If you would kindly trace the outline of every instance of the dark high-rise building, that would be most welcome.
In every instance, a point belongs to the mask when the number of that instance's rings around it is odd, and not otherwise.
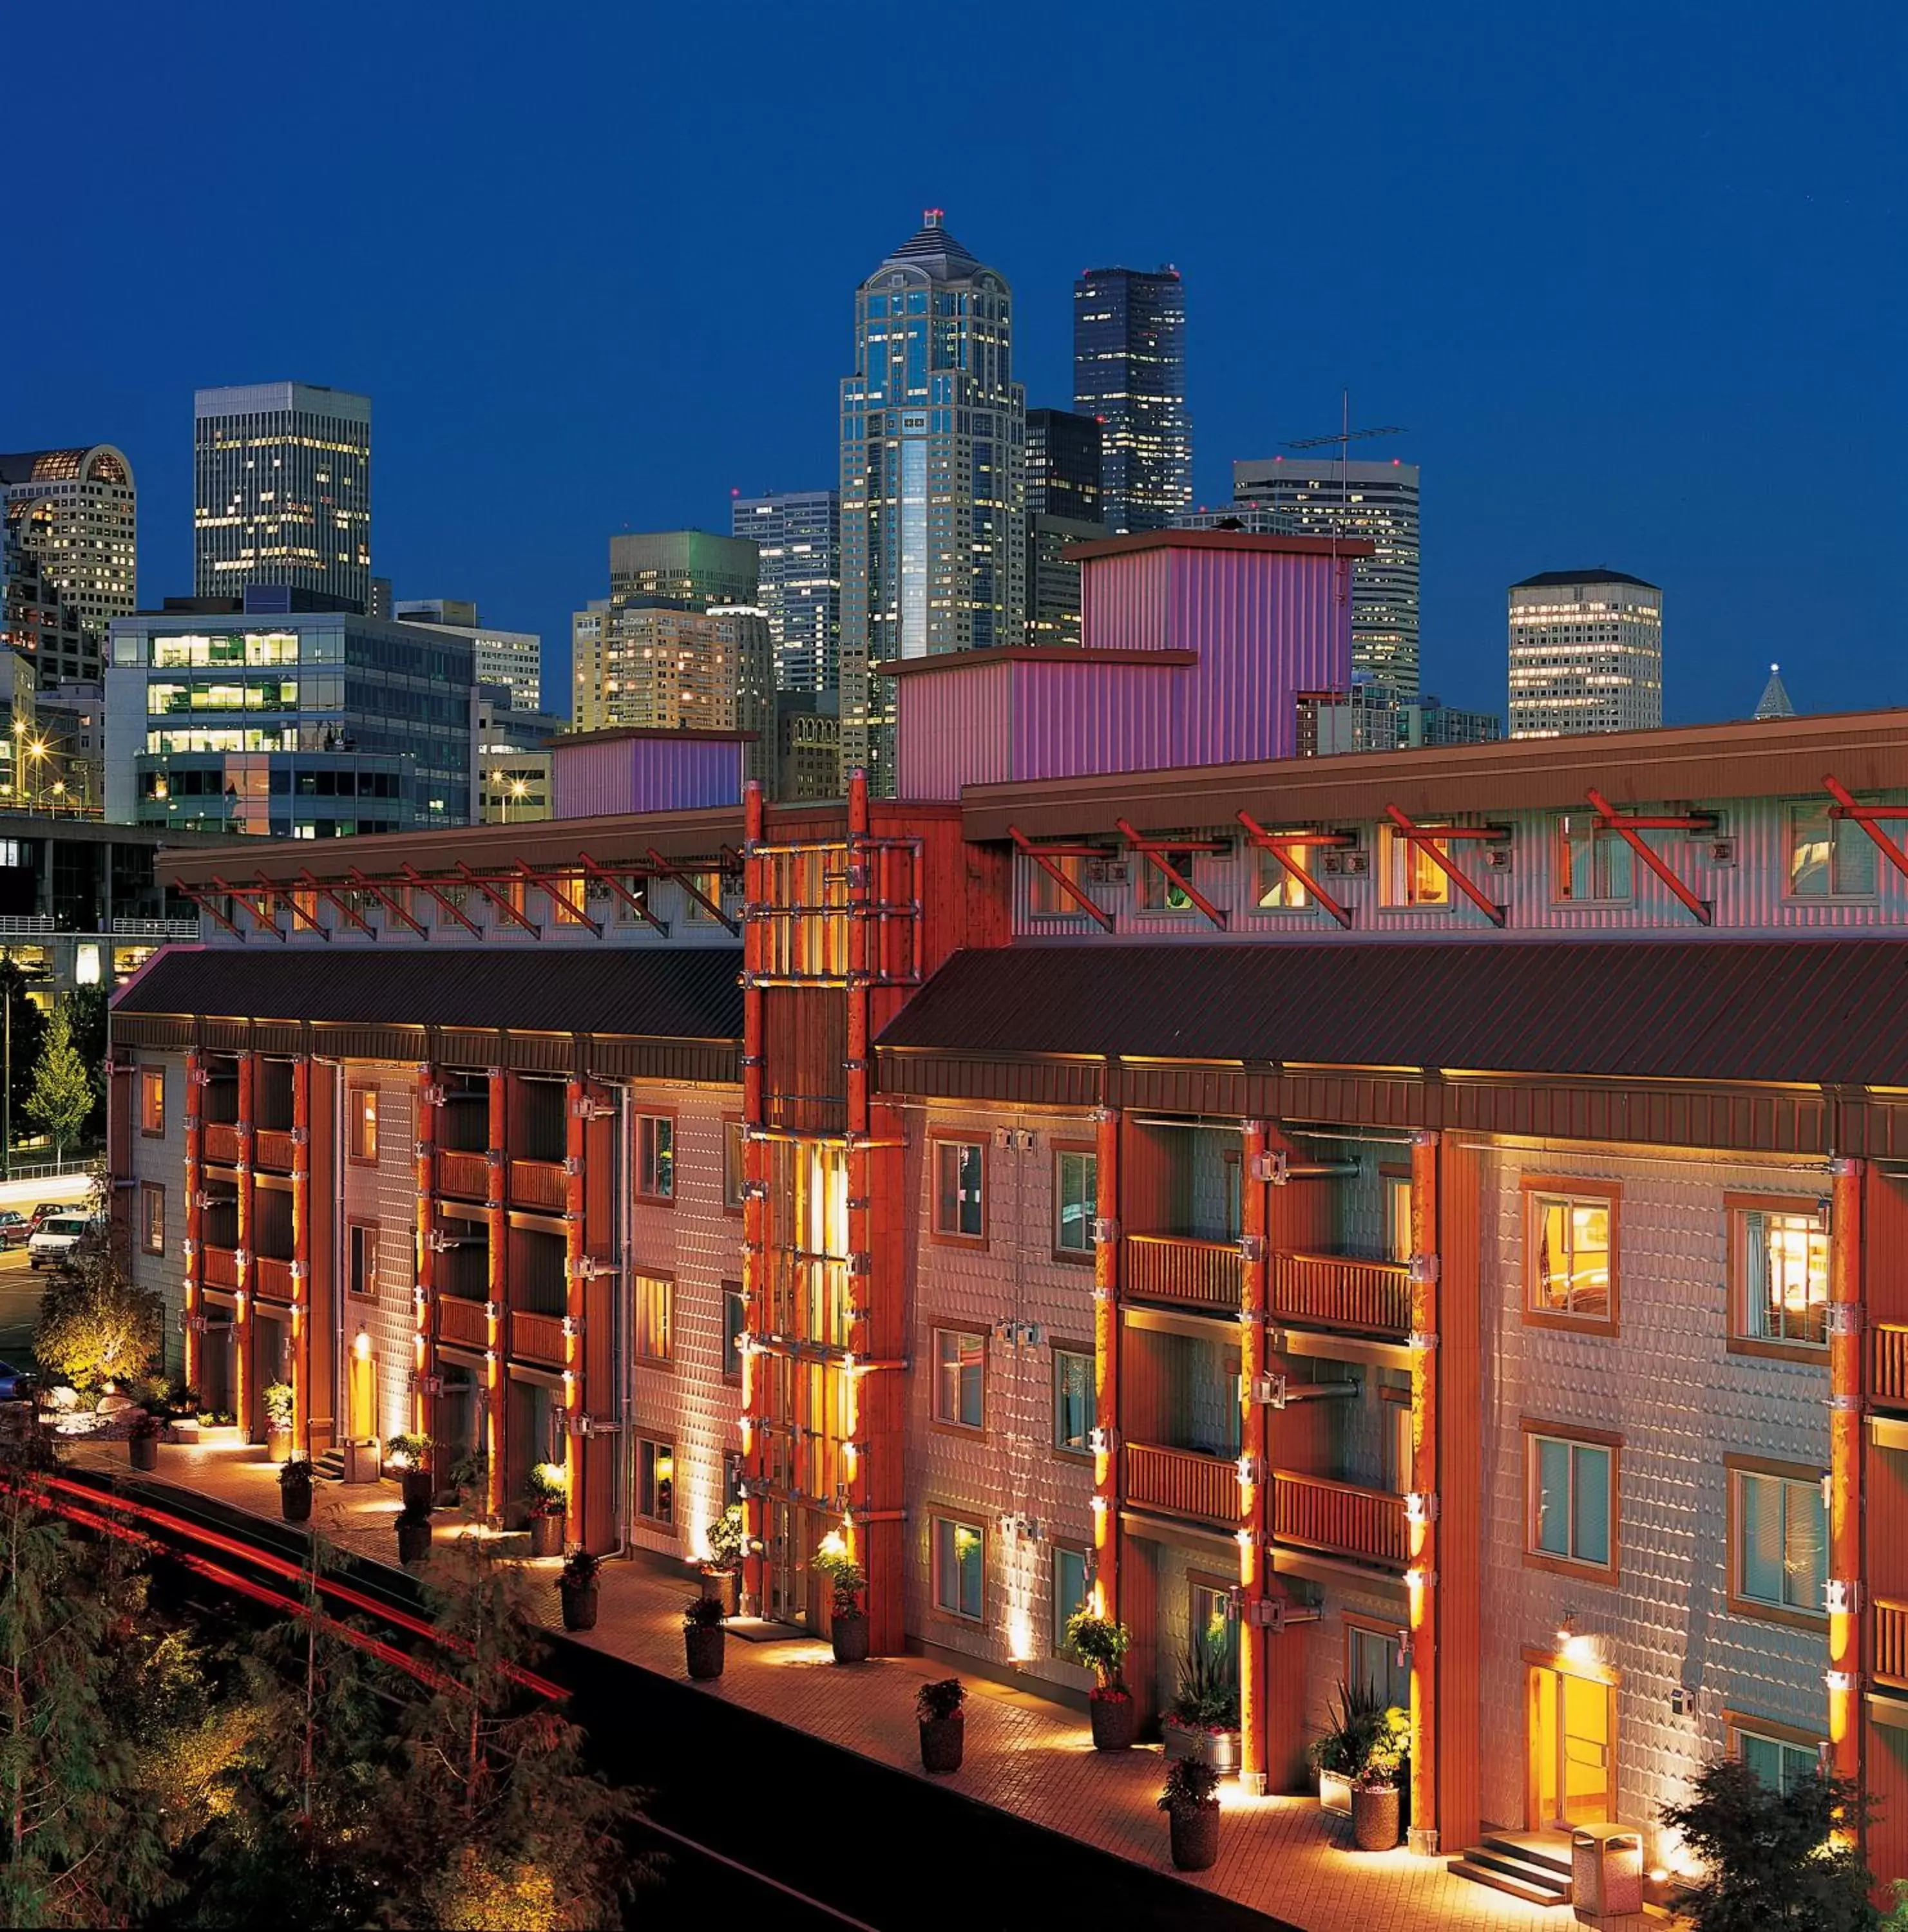
[[[1090,270],[1076,283],[1074,290],[1075,407],[1099,420],[1103,437],[1101,519],[1113,533],[1163,528],[1191,502],[1191,433],[1185,395],[1185,312],[1182,283],[1176,271],[1167,267],[1153,272],[1120,268]]]
[[[1026,412],[1026,506],[1029,516],[1050,516],[1095,524],[1101,522],[1103,440],[1100,423],[1093,416],[1056,410],[1040,409]]]

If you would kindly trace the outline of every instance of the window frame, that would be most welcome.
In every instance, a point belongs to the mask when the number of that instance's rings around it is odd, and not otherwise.
[[[1423,842],[1406,837],[1396,826],[1388,824],[1380,825],[1380,903],[1384,910],[1429,914],[1452,912],[1458,895],[1450,877],[1426,854]],[[1450,828],[1440,824],[1424,823],[1414,829],[1432,832]],[[1452,859],[1450,841],[1433,841],[1445,859]],[[1429,889],[1432,896],[1420,896]]]
[[[164,1067],[142,1065],[139,1069],[139,1104],[140,1132],[144,1138],[163,1138],[166,1131],[165,1072]]]
[[[362,1081],[347,1083],[347,1159],[348,1166],[374,1168],[378,1166],[381,1122],[380,1090],[377,1083]],[[362,1152],[363,1129],[369,1126],[370,1152]]]
[[[1096,1246],[1092,1232],[1093,1222],[1098,1217],[1098,1150],[1096,1144],[1082,1141],[1054,1140],[1051,1144],[1052,1214],[1052,1258],[1068,1266],[1094,1266]],[[1092,1184],[1083,1223],[1086,1232],[1086,1246],[1080,1250],[1062,1246],[1065,1198],[1062,1179],[1064,1162],[1068,1159],[1083,1160],[1091,1164],[1089,1169]]]
[[[747,1150],[746,1125],[739,1113],[723,1116],[723,1205],[725,1214],[738,1218],[744,1211],[744,1190],[747,1180]]]
[[[1743,1546],[1742,1480],[1745,1478],[1779,1480],[1814,1490],[1819,1500],[1824,1471],[1816,1466],[1743,1455],[1726,1454],[1726,1603],[1730,1614],[1816,1633],[1825,1630],[1828,1621],[1826,1606],[1812,1611],[1744,1596],[1741,1591]],[[1828,1511],[1823,1508],[1822,1572],[1825,1586],[1831,1572]]]
[[[721,1360],[723,1381],[729,1386],[739,1386],[743,1380],[741,1352],[738,1340],[747,1331],[748,1297],[741,1282],[725,1280],[721,1284],[723,1328]]]
[[[1387,1652],[1387,1690],[1390,1688],[1391,1670],[1401,1670],[1405,1678],[1405,1695],[1400,1707],[1409,1709],[1410,1664],[1399,1664],[1396,1660],[1402,1624],[1387,1624],[1379,1618],[1345,1610],[1341,1614],[1344,1640],[1342,1682],[1356,1689],[1357,1675],[1354,1660],[1355,1635],[1376,1640],[1384,1644]]]
[[[1027,879],[1026,916],[1029,920],[1078,921],[1090,916],[1086,908],[1067,894],[1038,861],[1030,856],[1025,858]],[[1086,892],[1086,856],[1076,852],[1042,854],[1083,893]],[[1044,903],[1050,896],[1055,903]]]
[[[1197,914],[1197,908],[1188,896],[1181,904],[1171,904],[1172,897],[1184,890],[1165,873],[1152,854],[1128,848],[1128,863],[1137,868],[1133,902],[1134,916],[1146,919],[1182,918]],[[1179,876],[1196,890],[1200,886],[1197,869],[1198,858],[1220,856],[1197,850],[1196,841],[1183,848],[1170,845],[1161,837],[1148,842]]]
[[[1056,1338],[1051,1343],[1052,1362],[1049,1385],[1052,1399],[1052,1424],[1050,1445],[1054,1454],[1074,1462],[1092,1462],[1095,1453],[1090,1445],[1091,1432],[1097,1425],[1097,1352],[1093,1344]],[[1088,1367],[1087,1406],[1083,1447],[1075,1448],[1061,1439],[1060,1366],[1063,1358],[1084,1360]]]
[[[1619,832],[1597,827],[1593,813],[1573,812],[1557,814],[1552,820],[1550,900],[1558,906],[1623,907],[1636,904],[1636,855]],[[1593,884],[1602,883],[1597,877],[1604,854],[1621,848],[1629,869],[1628,887],[1621,893],[1578,892],[1565,890],[1566,875],[1572,870],[1567,860],[1567,849],[1574,843],[1570,829],[1579,818],[1588,823],[1588,845]]]
[[[953,1505],[930,1504],[927,1510],[929,1537],[930,1602],[934,1618],[970,1628],[984,1628],[986,1623],[988,1560],[987,1528],[984,1521],[974,1520]],[[939,1531],[944,1523],[954,1531],[967,1529],[978,1537],[979,1556],[978,1609],[972,1613],[959,1606],[957,1585],[956,1604],[951,1607],[943,1600],[943,1569]]]
[[[1242,1647],[1242,1626],[1233,1594],[1236,1580],[1220,1574],[1189,1568],[1185,1574],[1188,1643],[1207,1640],[1212,1618],[1202,1622],[1197,1613],[1202,1596],[1224,1604],[1227,1611],[1215,1621],[1223,1623],[1227,1633],[1223,1647],[1232,1666],[1232,1688],[1236,1694],[1241,1688],[1240,1652]]]
[[[1819,1766],[1826,1737],[1813,1730],[1726,1708],[1723,1714],[1726,1755],[1739,1761],[1747,1762],[1740,1746],[1745,1736],[1788,1749],[1807,1750]]]
[[[1065,1624],[1079,1609],[1091,1605],[1095,1581],[1095,1554],[1090,1544],[1060,1538],[1051,1544],[1047,1580],[1050,1601],[1050,1652],[1053,1660],[1083,1670],[1089,1668],[1070,1648],[1066,1640]],[[1080,1600],[1070,1606],[1063,1603],[1059,1574],[1062,1556],[1078,1559],[1083,1582]]]
[[[650,1108],[634,1114],[632,1118],[632,1133],[634,1143],[632,1168],[632,1192],[635,1200],[651,1206],[674,1208],[679,1196],[681,1177],[678,1168],[678,1114],[674,1110]],[[660,1178],[662,1166],[654,1142],[654,1130],[660,1124],[668,1126],[668,1191],[654,1192],[651,1184]]]
[[[1526,1416],[1520,1418],[1524,1499],[1522,1552],[1524,1566],[1573,1578],[1616,1584],[1621,1581],[1621,1463],[1624,1442],[1621,1436],[1576,1424]],[[1535,1445],[1543,1440],[1605,1452],[1609,1456],[1606,1521],[1608,1560],[1601,1562],[1545,1550],[1538,1543],[1540,1460]],[[1574,1508],[1567,1505],[1567,1515],[1574,1528]],[[1572,1457],[1572,1480],[1574,1492],[1575,1458]]]
[[[344,1248],[345,1277],[344,1287],[347,1298],[355,1297],[362,1301],[376,1301],[378,1288],[378,1250],[380,1244],[380,1224],[377,1218],[350,1215],[347,1219]],[[370,1264],[368,1275],[368,1286],[361,1289],[353,1286],[354,1238],[368,1236],[368,1244],[359,1238],[356,1244],[359,1247],[368,1246]]]
[[[1615,1181],[1547,1172],[1526,1173],[1521,1177],[1520,1190],[1524,1204],[1524,1270],[1522,1320],[1525,1325],[1614,1337],[1620,1334],[1621,1184]],[[1542,1199],[1547,1198],[1587,1205],[1601,1204],[1607,1211],[1609,1226],[1609,1282],[1606,1312],[1579,1314],[1542,1305],[1539,1301],[1540,1240],[1538,1223]]]
[[[672,1370],[675,1365],[675,1278],[673,1272],[640,1267],[631,1270],[630,1358],[634,1366],[654,1370]],[[651,1325],[645,1319],[645,1306],[641,1288],[646,1284],[662,1289],[662,1346],[660,1352],[645,1346]]]
[[[990,1143],[987,1136],[949,1132],[930,1135],[928,1184],[930,1192],[929,1233],[932,1243],[983,1252],[987,1251],[990,1198],[988,1156]],[[978,1208],[981,1231],[978,1234],[965,1234],[957,1228],[951,1231],[942,1226],[940,1171],[943,1149],[978,1148],[981,1156]]]
[[[952,1322],[935,1322],[930,1324],[928,1358],[930,1367],[930,1412],[931,1424],[936,1430],[970,1438],[985,1437],[987,1432],[991,1331],[987,1327]],[[941,1344],[943,1336],[972,1339],[979,1342],[980,1420],[972,1424],[942,1413],[943,1370]]]
[[[1865,828],[1855,820],[1826,818],[1828,830],[1826,889],[1820,892],[1798,891],[1795,884],[1798,820],[1802,813],[1828,814],[1834,808],[1831,800],[1788,800],[1783,802],[1782,898],[1784,903],[1803,905],[1870,903],[1878,899],[1880,887],[1879,856]],[[1837,878],[1837,867],[1841,862],[1840,833],[1843,827],[1849,828],[1851,848],[1863,851],[1870,868],[1869,884],[1858,889],[1842,889]]]
[[[1253,914],[1270,916],[1317,910],[1317,904],[1309,889],[1291,874],[1272,850],[1255,844],[1256,867],[1253,883]],[[1297,844],[1286,848],[1296,863],[1311,872],[1319,854],[1331,847]]]
[[[1749,1194],[1726,1192],[1723,1198],[1729,1321],[1726,1348],[1729,1353],[1822,1366],[1827,1363],[1829,1351],[1826,1310],[1830,1304],[1832,1273],[1832,1221],[1828,1200],[1821,1196]],[[1743,1216],[1756,1213],[1801,1215],[1819,1223],[1829,1249],[1821,1305],[1823,1310],[1823,1338],[1820,1344],[1760,1336],[1753,1332]]]
[[[673,1465],[677,1452],[674,1438],[665,1438],[644,1432],[637,1432],[633,1439],[632,1510],[637,1521],[657,1530],[679,1534],[675,1509],[676,1485]],[[671,1466],[669,1512],[666,1516],[652,1512],[648,1506],[651,1499],[651,1492],[661,1479],[655,1475],[655,1465],[660,1453],[666,1455]],[[644,1475],[644,1451],[651,1454],[651,1474],[646,1484]]]
[[[140,1183],[140,1232],[141,1252],[162,1258],[165,1252],[165,1189],[163,1184],[143,1180]],[[152,1238],[155,1204],[157,1213],[158,1240]]]

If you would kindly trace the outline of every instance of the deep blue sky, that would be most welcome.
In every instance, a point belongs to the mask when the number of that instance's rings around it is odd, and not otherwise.
[[[1186,280],[1197,495],[1224,496],[1232,460],[1336,424],[1342,384],[1360,419],[1411,427],[1383,450],[1423,464],[1425,674],[1449,700],[1503,706],[1504,586],[1531,571],[1605,561],[1663,584],[1671,720],[1746,715],[1774,657],[1803,710],[1906,703],[1903,228],[1908,168],[1903,10],[1833,0],[1799,14],[1770,0],[1324,7],[966,7],[466,4],[240,7],[210,0],[121,0],[86,10],[17,9],[6,34],[11,217],[0,381],[0,448],[106,439],[127,448],[140,484],[142,598],[190,589],[190,398],[195,385],[294,377],[368,391],[375,400],[374,563],[404,595],[473,595],[489,620],[542,630],[561,670],[570,610],[606,589],[605,538],[615,529],[726,525],[730,488],[819,487],[834,480],[835,385],[848,364],[852,288],[930,206],[1013,284],[1030,403],[1069,404],[1071,279],[1087,265],[1176,263]]]

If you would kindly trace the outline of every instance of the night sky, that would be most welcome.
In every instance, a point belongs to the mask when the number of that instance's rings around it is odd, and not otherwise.
[[[1670,722],[1747,715],[1773,658],[1803,710],[1906,704],[1903,209],[1908,189],[1908,12],[1886,4],[1537,4],[1283,7],[530,4],[232,6],[215,0],[122,0],[86,9],[17,6],[6,26],[9,230],[0,448],[109,440],[127,449],[140,486],[142,601],[190,590],[191,392],[198,385],[293,378],[365,391],[374,399],[374,568],[404,596],[474,596],[487,620],[542,632],[560,696],[571,610],[607,590],[605,538],[619,528],[726,527],[729,493],[833,483],[837,382],[849,366],[852,287],[936,204],[959,239],[1011,280],[1029,404],[1071,406],[1071,280],[1087,266],[1176,264],[1185,278],[1197,500],[1224,499],[1232,461],[1336,426],[1345,385],[1357,420],[1411,430],[1371,450],[1424,466],[1424,677],[1448,701],[1504,708],[1504,586],[1535,570],[1605,562],[1663,585]]]

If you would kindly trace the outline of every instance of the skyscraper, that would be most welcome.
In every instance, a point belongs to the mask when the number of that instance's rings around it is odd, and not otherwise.
[[[841,584],[839,494],[831,490],[769,494],[732,500],[732,535],[753,542],[759,556],[759,602],[767,615],[774,652],[776,686],[783,692],[831,692],[838,688]]]
[[[1029,515],[1053,516],[1085,523],[1101,523],[1103,441],[1101,427],[1094,417],[1068,411],[1039,409],[1026,412],[1026,507]]]
[[[1420,470],[1414,464],[1276,458],[1234,464],[1234,508],[1219,515],[1242,515],[1248,509],[1266,512],[1272,526],[1288,533],[1363,539],[1375,544],[1374,554],[1356,560],[1352,568],[1354,674],[1390,685],[1410,698],[1420,689]],[[1198,527],[1198,518],[1176,519]]]
[[[329,597],[368,612],[371,601],[371,401],[364,395],[293,381],[200,390],[195,393],[194,482],[195,595],[240,598],[248,586],[281,586]]]
[[[1510,734],[1513,738],[1654,728],[1662,725],[1662,593],[1660,588],[1625,573],[1599,567],[1590,569],[1541,572],[1510,586],[1508,594]]]
[[[668,531],[613,535],[610,540],[611,604],[617,610],[635,602],[660,599],[702,611],[713,604],[753,604],[761,574],[756,545],[746,538],[690,529]]]
[[[541,638],[537,634],[516,633],[481,623],[474,602],[443,598],[396,601],[393,613],[397,620],[446,632],[469,640],[473,648],[475,681],[480,686],[501,686],[509,690],[511,710],[534,712],[541,710]]]
[[[572,682],[569,712],[572,729],[581,732],[602,728],[606,722],[600,712],[605,680],[604,656],[610,625],[610,600],[605,598],[589,601],[584,609],[572,614]]]
[[[1074,285],[1075,407],[1079,412],[1097,417],[1103,429],[1103,520],[1113,533],[1163,528],[1191,500],[1191,428],[1185,399],[1185,299],[1178,272],[1167,266],[1154,272],[1122,268],[1089,270]]]
[[[1024,392],[1012,374],[1012,294],[1005,279],[959,244],[930,209],[921,229],[888,255],[856,292],[855,373],[843,380],[840,395],[842,598],[840,685],[843,770],[865,766],[878,793],[893,791],[892,692],[868,667],[878,661],[1021,643],[1025,620]]]
[[[37,560],[48,584],[74,614],[65,646],[53,652],[45,644],[35,671],[41,685],[98,679],[102,648],[111,619],[132,612],[136,602],[137,500],[133,473],[123,453],[112,446],[98,446],[0,455],[0,504],[20,556]]]

